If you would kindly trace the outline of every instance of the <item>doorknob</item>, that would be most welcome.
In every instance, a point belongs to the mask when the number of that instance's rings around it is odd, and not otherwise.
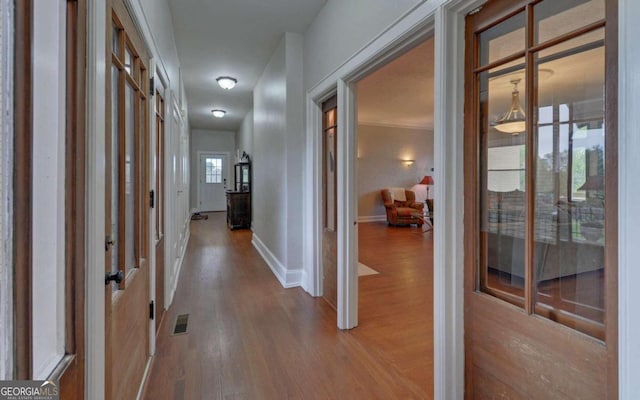
[[[124,276],[122,270],[118,270],[117,272],[113,272],[105,274],[105,285],[108,285],[111,281],[115,281],[118,284],[122,282]]]

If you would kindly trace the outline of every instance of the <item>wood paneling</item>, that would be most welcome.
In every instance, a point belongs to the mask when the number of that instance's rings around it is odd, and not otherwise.
[[[422,234],[418,228],[387,228],[386,224],[363,224],[379,231],[370,235],[370,241],[362,235],[363,252],[369,256],[365,261],[379,270],[380,275],[360,277],[360,326],[347,332],[336,329],[335,313],[323,299],[312,298],[300,288],[284,289],[251,244],[251,232],[247,230],[230,231],[226,227],[224,213],[211,213],[208,220],[191,221],[191,235],[174,300],[167,312],[159,333],[156,352],[143,398],[148,399],[287,399],[433,399],[432,372],[432,282],[431,233]],[[170,336],[177,314],[190,313],[188,334]],[[382,253],[381,239],[397,245]],[[403,254],[416,256],[413,261]]]
[[[338,211],[337,194],[337,134],[337,96],[333,96],[322,104],[323,115],[322,136],[322,205],[323,213],[322,246],[321,250],[323,278],[323,297],[333,309],[337,309],[338,290],[337,283],[337,215]],[[332,152],[334,158],[327,157],[328,152]],[[333,140],[328,137],[331,133]],[[333,118],[329,123],[329,116]]]
[[[149,324],[148,311],[148,265],[145,264],[131,272],[126,290],[114,292],[111,314],[106,316],[111,322],[111,335],[110,342],[107,346],[107,351],[111,353],[111,391],[113,399],[134,399],[142,379],[148,356],[148,328]]]

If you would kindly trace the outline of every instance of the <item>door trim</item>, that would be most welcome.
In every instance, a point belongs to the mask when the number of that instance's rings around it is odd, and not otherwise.
[[[87,264],[94,267],[87,268],[86,281],[86,332],[86,382],[85,397],[98,400],[105,399],[105,315],[104,270],[105,255],[104,244],[105,222],[103,217],[105,210],[105,189],[106,171],[105,167],[106,121],[106,106],[104,100],[106,96],[106,21],[106,0],[95,0],[87,3],[87,120],[87,215],[99,216],[87,221]]]
[[[233,183],[235,186],[235,182],[233,182],[233,176],[231,172],[232,169],[231,164],[230,152],[220,151],[210,150],[212,151],[202,150],[197,150],[197,163],[198,167],[197,178],[197,203],[196,210],[201,211],[200,207],[201,201],[201,180],[202,178],[200,160],[203,155],[221,155],[226,157],[227,161],[227,170],[224,179],[226,178],[227,182],[225,190],[229,190],[229,183]],[[214,210],[217,211],[225,211],[224,210]],[[205,211],[211,211],[210,209]]]
[[[634,305],[640,304],[640,293],[637,289],[637,282],[640,282],[640,271],[637,267],[637,261],[640,257],[640,247],[636,245],[640,224],[640,215],[637,211],[637,200],[640,196],[640,187],[637,183],[637,177],[640,172],[640,165],[637,161],[637,155],[640,150],[640,140],[635,132],[640,120],[637,110],[640,109],[640,98],[636,95],[640,89],[640,81],[637,76],[637,67],[640,62],[640,54],[636,49],[633,38],[637,37],[640,31],[638,24],[640,17],[640,3],[635,0],[618,0],[618,48],[619,52],[618,75],[618,181],[619,187],[618,214],[625,217],[618,219],[618,283],[618,339],[618,365],[619,399],[639,398],[640,394],[640,385],[637,378],[637,372],[640,368],[640,347],[637,333],[640,328],[640,309]]]

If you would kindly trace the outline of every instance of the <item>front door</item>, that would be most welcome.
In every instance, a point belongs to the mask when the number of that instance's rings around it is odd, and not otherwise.
[[[335,96],[323,103],[323,129],[322,133],[323,159],[322,177],[323,183],[322,205],[323,213],[322,256],[323,280],[323,297],[333,308],[337,310],[337,146],[337,96]]]
[[[123,0],[112,0],[108,9],[111,15],[107,30],[109,61],[107,91],[108,95],[107,108],[108,117],[106,155],[108,176],[106,182],[106,271],[111,280],[107,281],[105,294],[106,376],[106,399],[130,399],[135,397],[143,376],[149,353],[149,229],[150,185],[148,180],[149,166],[149,132],[148,75],[149,56],[145,51],[146,47],[136,29]]]
[[[466,18],[465,150],[465,398],[554,399],[617,399],[617,222],[616,115],[617,55],[616,0],[493,0]]]
[[[227,188],[228,160],[228,155],[220,153],[200,153],[199,172],[199,211],[224,211],[226,208],[226,197],[225,192]]]

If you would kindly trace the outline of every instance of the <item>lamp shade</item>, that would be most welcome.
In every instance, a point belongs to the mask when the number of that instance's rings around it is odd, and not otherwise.
[[[419,184],[428,185],[433,185],[434,183],[433,178],[430,176],[424,176],[420,182],[419,183]]]

